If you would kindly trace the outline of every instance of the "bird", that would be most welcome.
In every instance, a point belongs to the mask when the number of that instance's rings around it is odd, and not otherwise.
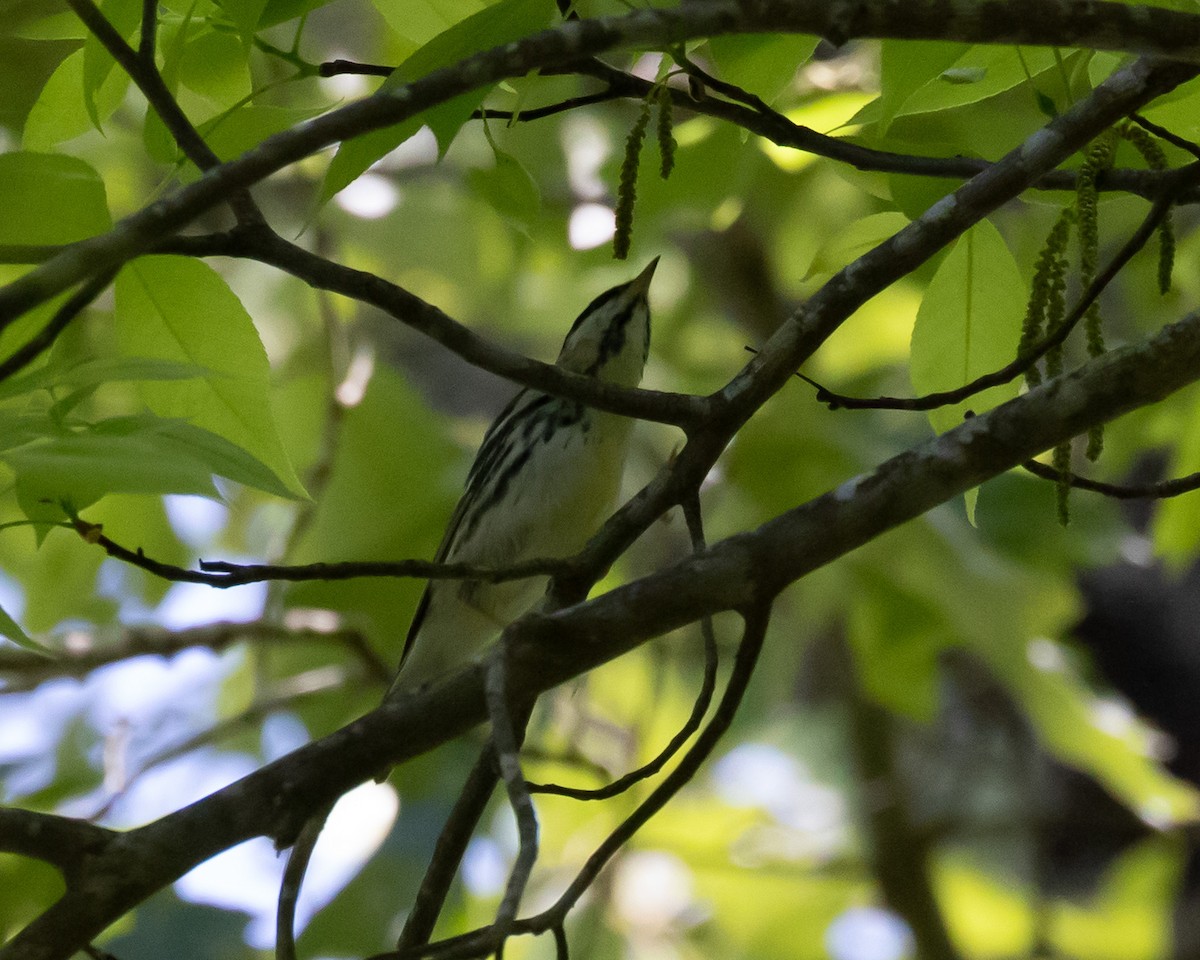
[[[467,477],[465,490],[452,514],[434,561],[497,568],[536,558],[566,558],[581,550],[615,505],[624,470],[633,420],[527,387],[516,394],[489,426]],[[545,592],[547,577],[535,577],[494,584],[476,580],[430,580],[419,602],[407,635],[398,670],[387,697],[422,688],[475,657],[497,639],[503,628],[533,607]],[[554,363],[563,370],[626,387],[639,386],[649,353],[651,325],[648,291],[659,260],[656,256],[634,279],[601,292],[575,319]]]
[[[452,515],[434,560],[497,568],[533,558],[566,558],[580,551],[614,506],[620,488],[633,420],[526,387],[517,393],[488,428],[467,477],[465,490]],[[469,662],[498,638],[504,627],[536,604],[547,586],[546,576],[493,584],[477,580],[430,580],[419,602],[407,635],[397,674],[385,697],[385,703],[422,688]],[[649,287],[659,260],[656,256],[637,277],[599,294],[573,322],[555,362],[561,369],[625,387],[639,386],[650,349]],[[298,831],[280,888],[276,921],[278,960],[295,960],[294,914],[303,878],[319,834],[332,808],[331,803],[311,816]],[[478,790],[477,808],[467,815],[473,822],[482,813],[495,779]]]

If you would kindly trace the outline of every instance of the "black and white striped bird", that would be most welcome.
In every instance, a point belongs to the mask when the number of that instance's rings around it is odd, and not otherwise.
[[[466,489],[453,514],[435,560],[502,568],[527,559],[568,557],[580,551],[614,506],[623,474],[632,420],[528,388],[520,391],[490,425],[468,475]],[[495,640],[504,627],[532,607],[545,591],[546,577],[493,584],[476,581],[435,580],[429,583],[411,623],[398,673],[389,694],[416,689],[468,661]],[[650,344],[649,286],[658,261],[656,257],[635,279],[602,293],[579,315],[567,335],[555,364],[563,369],[630,388],[640,384]]]

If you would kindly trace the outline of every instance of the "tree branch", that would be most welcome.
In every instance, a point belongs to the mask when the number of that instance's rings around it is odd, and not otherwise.
[[[157,240],[182,228],[199,214],[284,167],[341,140],[400,122],[454,97],[533,70],[565,66],[623,45],[678,43],[692,38],[742,32],[791,31],[815,34],[839,42],[861,36],[1085,47],[1200,59],[1200,16],[1093,0],[1010,0],[1005,4],[919,0],[904,4],[830,4],[822,0],[761,0],[753,5],[714,0],[672,9],[638,11],[622,17],[571,20],[520,41],[477,54],[406,85],[386,89],[270,138],[235,160],[209,170],[193,184],[127,218],[106,234],[78,242],[0,290],[0,330],[27,310],[98,270],[115,267],[149,248]],[[1194,68],[1176,64],[1173,86],[1194,73]]]
[[[218,652],[244,642],[296,645],[304,643],[336,644],[349,648],[362,663],[366,671],[383,683],[389,681],[394,671],[393,666],[382,661],[368,646],[360,633],[349,629],[322,630],[288,627],[280,624],[258,621],[249,623],[232,623],[222,622],[176,631],[158,627],[130,627],[123,630],[116,642],[104,643],[73,640],[52,659],[36,653],[7,646],[0,647],[0,674],[18,678],[22,684],[32,686],[49,679],[65,676],[80,677],[109,664],[144,655],[169,656],[194,647],[204,647]],[[14,689],[15,684],[6,678],[6,690]]]
[[[1110,352],[928,442],[753,530],[727,539],[674,566],[564,611],[528,614],[507,628],[510,705],[524,701],[631,649],[654,636],[723,610],[740,610],[768,600],[788,584],[911,519],[1092,426],[1161,399],[1200,378],[1200,312],[1170,325],[1148,341]],[[342,729],[271,764],[192,805],[126,835],[87,862],[86,877],[0,951],[1,960],[64,960],[125,912],[208,857],[257,835],[288,839],[308,815],[379,770],[418,755],[465,732],[487,716],[480,670],[469,666],[427,690],[389,702]]]
[[[38,859],[51,864],[61,870],[69,884],[81,870],[89,857],[105,849],[121,835],[117,832],[91,824],[85,821],[49,814],[4,808],[0,808],[0,851]]]
[[[301,582],[314,580],[333,581],[367,577],[387,577],[433,579],[469,579],[495,583],[559,573],[570,566],[570,559],[537,558],[504,568],[483,568],[466,564],[444,563],[421,560],[320,562],[301,565],[266,564],[238,564],[221,561],[200,561],[200,571],[155,560],[146,556],[140,548],[132,550],[116,543],[101,532],[103,526],[75,518],[73,522],[76,530],[83,539],[104,549],[107,555],[170,581],[198,583],[221,589],[265,581]]]
[[[909,398],[893,397],[860,398],[836,394],[801,373],[796,375],[817,389],[817,400],[832,409],[889,409],[911,411],[925,411],[956,404],[989,388],[1007,383],[1026,371],[1049,352],[1064,343],[1098,297],[1158,229],[1169,214],[1178,191],[1194,184],[1200,176],[1200,161],[1174,171],[1162,194],[1157,198],[1141,223],[1107,264],[1078,296],[1070,311],[1042,338],[1017,354],[1015,358],[1003,367],[982,375],[956,388]]]
[[[92,0],[66,0],[67,4],[127,74],[146,98],[184,154],[202,171],[215,167],[221,162],[186,116],[164,82],[155,64],[154,45],[157,10],[156,0],[143,0],[142,32],[139,50],[135,51],[113,27]],[[262,215],[248,192],[244,189],[230,193],[229,202],[240,223],[262,223]]]

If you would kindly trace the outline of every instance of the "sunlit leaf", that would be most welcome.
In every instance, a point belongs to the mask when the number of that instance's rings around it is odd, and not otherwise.
[[[0,243],[60,244],[71,242],[104,232],[111,226],[104,184],[95,170],[82,160],[64,155],[23,152],[0,154],[0,210],[4,211],[0,221]]]
[[[399,87],[480,51],[516,40],[545,26],[547,22],[547,8],[543,0],[502,0],[468,17],[433,38],[398,67],[385,81],[381,89]],[[417,117],[411,118],[395,126],[372,132],[343,143],[330,166],[321,191],[321,202],[327,201],[376,161],[400,144],[427,123],[437,136],[440,152],[444,153],[453,137],[486,95],[486,88],[458,96]]]
[[[955,389],[1008,363],[1015,356],[1027,289],[1015,261],[996,228],[985,219],[956,242],[928,285],[913,330],[910,373],[914,390],[920,395]],[[959,403],[930,410],[927,418],[939,433],[961,424],[967,412],[981,413],[1017,395],[1019,385],[1015,382],[992,387]]]
[[[112,56],[99,40],[89,32],[84,44],[82,82],[83,102],[93,125],[100,130],[102,119],[97,104],[97,96],[116,64]],[[100,12],[118,34],[125,38],[133,34],[140,23],[142,8],[141,0],[104,0],[100,5]]]
[[[270,369],[267,357],[249,314],[219,275],[202,263],[184,258],[148,257],[127,266],[117,278],[117,329],[120,346],[125,355],[159,358],[195,365],[213,372],[211,376],[183,382],[144,382],[141,391],[150,407],[162,417],[186,419],[244,449],[268,467],[294,495],[304,491],[281,445],[268,402]]]

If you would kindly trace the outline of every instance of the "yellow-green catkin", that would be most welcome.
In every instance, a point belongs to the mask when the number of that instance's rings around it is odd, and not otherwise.
[[[620,173],[615,214],[615,231],[613,244],[614,258],[624,260],[628,256],[632,234],[633,214],[636,198],[636,183],[638,174],[640,155],[651,114],[651,100],[644,100],[641,111],[626,140],[624,157]]]
[[[1053,449],[1052,464],[1059,477],[1056,487],[1056,502],[1058,519],[1060,524],[1065,527],[1069,524],[1069,502],[1071,487],[1069,480],[1071,460],[1071,444],[1067,442],[1058,445]]]
[[[1084,163],[1077,176],[1076,209],[1080,258],[1080,289],[1085,292],[1095,279],[1098,263],[1099,232],[1097,179],[1101,173],[1112,166],[1118,135],[1115,130],[1110,129],[1095,139],[1086,151]],[[1083,319],[1088,356],[1097,357],[1105,352],[1099,301],[1094,300],[1088,307]],[[1101,454],[1103,447],[1103,427],[1097,426],[1089,429],[1086,456],[1094,462]]]
[[[1125,123],[1119,129],[1119,134],[1138,151],[1150,169],[1160,171],[1167,169],[1168,164],[1166,156],[1159,142],[1144,129],[1132,123]],[[1158,287],[1161,294],[1165,294],[1170,290],[1176,246],[1171,212],[1168,212],[1158,227],[1159,242]]]
[[[668,179],[675,165],[675,156],[677,144],[673,134],[673,103],[669,88],[664,84],[657,88],[657,137],[661,159],[660,174],[663,181]]]
[[[1041,339],[1056,328],[1065,314],[1065,278],[1068,262],[1066,253],[1074,217],[1074,209],[1065,207],[1049,233],[1036,262],[1031,292],[1023,324],[1017,355],[1029,353]],[[1043,379],[1036,362],[1031,362],[1025,372],[1026,383],[1031,388],[1036,387]],[[1054,348],[1057,364],[1061,366],[1061,348]]]

